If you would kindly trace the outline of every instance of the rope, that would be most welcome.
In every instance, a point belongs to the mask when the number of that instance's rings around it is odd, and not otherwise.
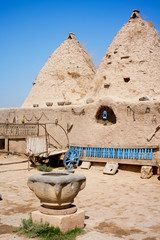
[[[33,117],[38,121],[42,118],[43,114],[45,116],[47,120],[49,120],[45,114],[44,113],[43,111],[41,115],[38,119],[34,113],[31,118],[32,119],[27,119],[27,118],[24,114],[24,118],[29,122],[32,121]]]

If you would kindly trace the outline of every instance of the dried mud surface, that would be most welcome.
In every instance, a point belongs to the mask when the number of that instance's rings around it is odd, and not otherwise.
[[[79,236],[76,240],[86,240],[84,239],[99,240],[103,239],[112,240],[124,239],[131,240],[139,239],[144,240],[160,240],[160,206],[159,202],[160,196],[160,190],[159,192],[160,182],[159,178],[156,174],[150,179],[140,179],[140,173],[136,172],[127,171],[120,169],[116,175],[103,175],[103,167],[97,166],[92,166],[90,170],[76,169],[76,173],[81,173],[85,175],[87,179],[86,188],[78,194],[75,200],[77,206],[85,210],[85,221],[87,233],[83,236]],[[30,212],[39,209],[39,201],[27,186],[27,181],[28,177],[38,172],[36,169],[30,167],[30,172],[27,168],[27,159],[13,156],[12,157],[4,158],[4,156],[0,156],[0,193],[3,199],[0,203],[0,239],[7,240],[25,240],[26,238],[22,236],[18,236],[12,232],[11,226],[19,226],[22,218],[28,218]]]

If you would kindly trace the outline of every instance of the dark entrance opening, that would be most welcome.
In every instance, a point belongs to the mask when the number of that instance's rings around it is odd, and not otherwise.
[[[0,150],[1,150],[5,149],[5,139],[0,139]]]

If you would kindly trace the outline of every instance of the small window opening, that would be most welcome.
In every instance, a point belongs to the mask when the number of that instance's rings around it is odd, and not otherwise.
[[[133,13],[132,18],[138,18],[136,14],[137,13]]]
[[[95,117],[96,117],[97,122],[100,123],[104,124],[105,125],[111,125],[116,123],[116,117],[113,111],[110,107],[106,106],[100,106],[100,107],[97,112]]]
[[[104,88],[109,88],[110,86],[110,84],[108,83],[104,83]]]
[[[76,39],[75,34],[73,33],[69,33],[68,38],[69,39]]]
[[[133,12],[130,18],[131,19],[140,18],[140,14],[139,16],[140,11],[138,10],[133,10]]]
[[[124,82],[128,83],[130,80],[130,79],[131,78],[127,77],[122,79],[124,79]]]
[[[131,56],[122,56],[121,59],[127,59]]]
[[[147,107],[145,113],[150,113],[150,109],[151,108]]]
[[[109,60],[111,57],[111,55],[110,54],[106,54],[106,56]]]

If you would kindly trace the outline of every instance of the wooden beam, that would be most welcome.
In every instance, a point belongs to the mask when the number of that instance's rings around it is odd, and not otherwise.
[[[112,162],[116,162],[120,164],[124,164],[137,165],[155,166],[158,166],[158,163],[156,161],[150,160],[141,160],[125,159],[120,159],[108,158],[104,158],[88,157],[80,157],[80,160],[83,161],[94,162],[101,163]]]
[[[5,151],[7,151],[8,153],[9,149],[9,139],[7,138],[5,138]]]
[[[86,148],[90,147],[91,148],[107,148],[122,149],[146,149],[144,148],[149,149],[159,149],[159,145],[143,145],[139,146],[138,144],[138,146],[134,145],[127,145],[123,146],[125,145],[121,146],[123,145],[111,146],[106,144],[105,146],[103,145],[96,145],[98,146],[94,145],[94,146],[89,144],[87,145],[80,146],[77,144],[78,145],[74,144],[70,144],[70,146],[78,147],[82,147]]]

